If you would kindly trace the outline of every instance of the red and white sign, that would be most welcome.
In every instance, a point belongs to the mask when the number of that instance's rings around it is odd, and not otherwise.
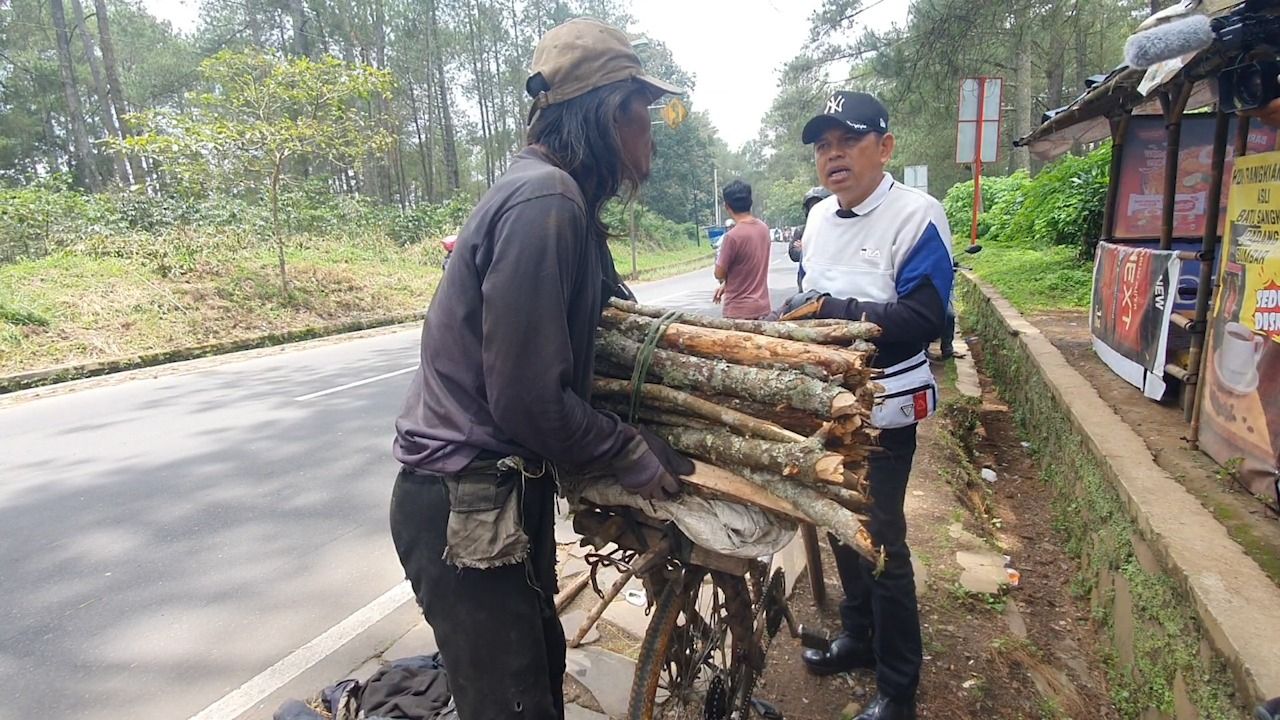
[[[996,163],[1000,142],[1000,134],[1003,79],[996,77],[965,78],[961,83],[956,154],[956,163],[969,164],[979,160],[983,163]]]

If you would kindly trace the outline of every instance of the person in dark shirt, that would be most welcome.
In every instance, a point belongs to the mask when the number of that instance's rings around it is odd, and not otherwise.
[[[654,150],[648,107],[658,97],[681,90],[642,74],[640,63],[625,34],[596,20],[576,19],[549,31],[538,43],[526,87],[532,99],[528,144],[479,202],[464,225],[423,327],[420,363],[396,426],[393,454],[402,464],[393,492],[389,519],[395,546],[425,616],[436,636],[461,718],[542,720],[563,717],[564,633],[555,612],[554,502],[558,478],[564,473],[612,475],[624,488],[654,500],[679,492],[679,476],[692,473],[692,463],[653,436],[589,405],[596,326],[610,294],[622,294],[600,213],[609,198],[634,191],[648,177]]]
[[[797,289],[799,293],[804,291],[803,283],[805,272],[802,260],[804,226],[796,228],[788,246],[788,255],[792,261],[798,263],[797,278]],[[830,196],[831,192],[824,187],[818,186],[807,191],[802,201],[802,206],[805,219],[807,219],[812,208],[822,200]]]

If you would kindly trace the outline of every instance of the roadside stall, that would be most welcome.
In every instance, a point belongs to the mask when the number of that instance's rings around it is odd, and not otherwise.
[[[1248,113],[1277,97],[1280,37],[1280,1],[1184,3],[1144,26],[1128,43],[1129,63],[1095,79],[1071,105],[1047,113],[1039,127],[1016,143],[1045,161],[1072,150],[1110,140],[1113,147],[1102,232],[1097,248],[1090,325],[1095,350],[1108,367],[1155,401],[1176,390],[1190,428],[1189,442],[1235,473],[1256,498],[1280,508],[1280,346],[1280,158],[1278,130],[1250,119]]]

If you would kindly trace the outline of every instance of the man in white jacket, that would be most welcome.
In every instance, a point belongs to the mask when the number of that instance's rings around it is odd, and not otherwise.
[[[884,371],[878,382],[884,387],[871,421],[879,428],[882,451],[869,460],[869,485],[873,503],[867,529],[887,553],[882,574],[848,547],[830,538],[846,597],[841,605],[842,632],[825,652],[806,650],[803,660],[811,671],[822,676],[864,667],[876,669],[878,696],[857,715],[857,720],[907,720],[915,717],[915,698],[922,660],[920,627],[903,504],[916,446],[916,423],[934,412],[938,392],[923,349],[941,330],[954,277],[949,247],[950,232],[942,206],[928,194],[898,183],[884,170],[895,147],[886,108],[870,94],[836,91],[803,130],[803,143],[813,145],[820,183],[834,194],[814,207],[806,222],[802,254],[807,292],[791,297],[777,313],[787,319],[840,318],[872,321],[882,328],[874,364]]]

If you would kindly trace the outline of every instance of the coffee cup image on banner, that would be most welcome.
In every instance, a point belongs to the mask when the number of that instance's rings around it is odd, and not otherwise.
[[[1226,390],[1240,394],[1249,394],[1256,390],[1259,382],[1258,365],[1267,340],[1265,336],[1255,333],[1250,327],[1238,322],[1230,322],[1225,325],[1214,366],[1221,384]]]

